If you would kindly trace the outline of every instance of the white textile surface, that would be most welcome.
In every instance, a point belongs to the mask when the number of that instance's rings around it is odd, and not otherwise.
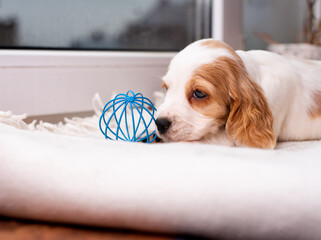
[[[21,122],[21,118],[3,112],[0,127],[0,215],[58,222],[133,229],[147,231],[190,234],[213,238],[218,237],[229,239],[321,239],[321,141],[317,141],[279,144],[276,150],[264,150],[184,143],[160,144],[127,143],[108,141],[102,136],[75,136],[54,133],[33,128]]]

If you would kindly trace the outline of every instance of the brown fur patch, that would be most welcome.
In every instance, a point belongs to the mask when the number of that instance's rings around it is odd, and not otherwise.
[[[192,107],[204,115],[216,119],[220,124],[225,125],[227,133],[230,139],[237,145],[262,148],[274,148],[276,143],[273,131],[273,118],[262,90],[249,76],[240,58],[236,60],[226,57],[221,57],[212,63],[203,65],[198,68],[190,80],[186,85],[185,91],[187,99]],[[195,89],[205,92],[208,96],[203,99],[196,99],[191,95]]]
[[[164,81],[162,81],[162,83],[161,87],[166,89],[167,91],[168,87]]]
[[[309,115],[312,119],[313,118],[321,117],[321,90],[317,90],[319,91],[316,91],[313,95],[314,104],[313,105],[309,110]]]
[[[212,39],[208,39],[208,40],[202,42],[201,45],[206,47],[215,49],[222,48],[223,48],[229,51],[235,59],[236,59],[240,62],[242,62],[240,58],[236,53],[232,47],[227,44],[223,42]]]
[[[185,87],[185,93],[188,100],[193,109],[199,112],[203,115],[217,120],[217,121],[220,126],[224,126],[229,112],[229,97],[227,93],[227,87],[224,76],[221,75],[224,72],[216,71],[212,63],[203,65],[196,70],[191,78]],[[198,90],[203,92],[207,94],[207,97],[203,99],[197,99],[193,97],[193,90]]]
[[[316,66],[319,65],[315,62],[317,61],[305,59],[302,59],[303,62],[311,66]]]

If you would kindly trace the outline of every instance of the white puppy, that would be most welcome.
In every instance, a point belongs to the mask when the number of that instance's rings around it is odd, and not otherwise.
[[[317,61],[303,60],[281,56],[270,52],[258,50],[248,51],[235,51],[225,43],[211,39],[205,39],[194,42],[181,51],[172,59],[167,73],[163,78],[163,85],[167,90],[163,104],[159,107],[156,122],[159,137],[166,141],[197,141],[235,146],[244,146],[262,148],[274,148],[277,141],[321,139],[321,62]]]

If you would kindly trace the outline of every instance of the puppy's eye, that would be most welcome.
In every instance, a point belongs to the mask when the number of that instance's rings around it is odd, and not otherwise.
[[[193,92],[193,96],[196,98],[201,99],[206,97],[208,95],[203,92],[198,90],[194,90]]]

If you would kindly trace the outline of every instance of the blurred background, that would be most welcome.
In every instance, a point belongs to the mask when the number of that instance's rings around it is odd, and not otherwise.
[[[53,1],[47,0],[1,0],[0,17],[0,43],[2,47],[23,48],[47,48],[70,49],[97,49],[120,50],[160,50],[175,51],[197,39],[210,36],[209,20],[210,14],[210,1],[178,0],[119,0],[115,1],[107,0],[57,0]],[[206,21],[208,29],[202,28]]]
[[[137,51],[141,50],[178,51],[188,44],[198,39],[212,36],[215,30],[213,22],[215,11],[212,11],[212,6],[216,2],[209,0],[120,0],[115,1],[109,0],[54,0],[0,0],[0,48],[69,49],[89,49],[128,50]],[[296,43],[306,41],[304,33],[308,16],[308,1],[304,0],[241,0],[240,9],[241,18],[235,20],[239,26],[242,36],[240,46],[245,49],[266,49],[269,39],[281,43]],[[314,19],[316,26],[320,12],[320,5],[317,0],[314,7]],[[229,15],[229,9],[224,9],[227,19],[240,18],[234,14]]]
[[[64,114],[92,113],[91,101],[95,93],[99,93],[105,103],[115,92],[126,92],[130,90],[141,93],[152,99],[154,92],[160,90],[160,79],[166,72],[169,61],[180,50],[193,41],[210,37],[224,41],[236,49],[262,49],[288,55],[313,59],[321,59],[321,0],[134,0],[0,0],[0,89],[5,90],[0,93],[0,110],[6,111],[10,110],[17,114],[26,113],[31,116]]]

